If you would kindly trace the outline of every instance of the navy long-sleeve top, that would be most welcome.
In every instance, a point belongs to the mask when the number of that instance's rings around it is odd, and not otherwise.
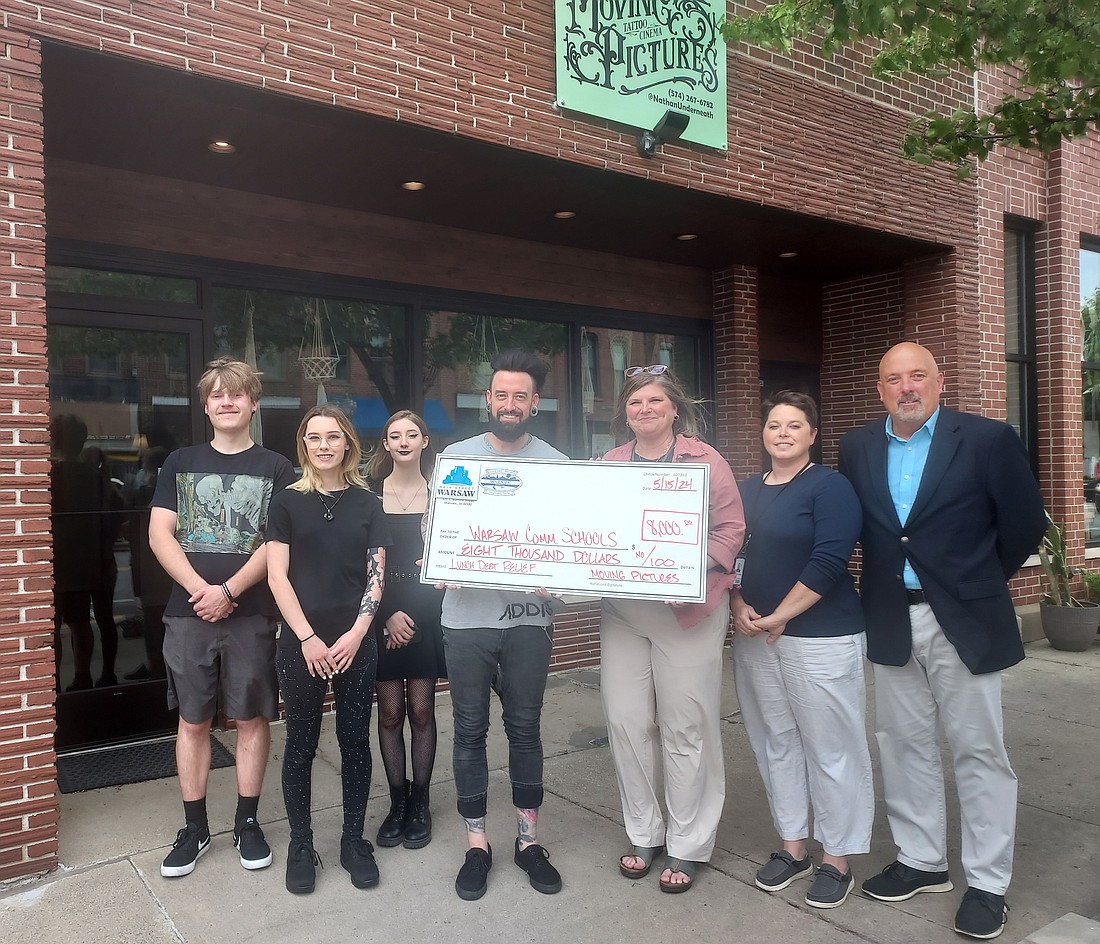
[[[850,483],[844,476],[826,467],[816,464],[785,485],[766,485],[758,475],[739,484],[746,518],[745,566],[740,590],[743,599],[761,615],[770,615],[799,581],[822,597],[816,604],[788,622],[784,634],[803,637],[844,636],[864,631],[863,611],[847,566],[862,526],[861,506]]]

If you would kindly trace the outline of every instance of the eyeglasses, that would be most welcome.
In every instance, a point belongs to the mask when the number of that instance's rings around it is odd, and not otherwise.
[[[323,443],[333,447],[337,447],[341,445],[345,438],[343,432],[329,433],[323,438],[316,434],[307,435],[303,437],[304,441],[309,448],[318,448]]]
[[[643,367],[639,366],[628,367],[624,371],[624,377],[630,378],[642,373],[657,375],[663,374],[669,370],[668,365],[662,364],[656,364]]]

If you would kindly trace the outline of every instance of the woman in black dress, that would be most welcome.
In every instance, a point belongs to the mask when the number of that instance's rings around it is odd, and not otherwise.
[[[447,677],[440,623],[442,592],[419,581],[423,545],[421,522],[427,508],[431,458],[427,426],[417,414],[404,409],[391,416],[384,427],[367,475],[382,502],[395,541],[387,557],[386,588],[376,625],[380,627],[377,685],[379,745],[391,793],[391,808],[376,835],[378,845],[388,847],[401,844],[410,849],[422,848],[431,841],[431,818],[429,810],[429,786],[436,753],[435,689],[438,679]],[[412,781],[407,780],[404,723],[407,715],[411,731]]]
[[[308,411],[299,428],[297,450],[303,476],[271,499],[266,538],[268,581],[283,620],[277,651],[277,664],[286,717],[286,740],[282,772],[283,795],[290,828],[285,887],[294,894],[313,892],[318,858],[314,849],[310,810],[312,766],[320,733],[325,697],[331,680],[336,710],[336,730],[340,751],[344,810],[339,859],[357,889],[378,885],[379,875],[371,842],[362,836],[372,771],[369,726],[377,663],[375,634],[370,631],[383,594],[386,548],[391,542],[388,524],[376,496],[371,493],[358,469],[361,452],[359,441],[345,413],[326,403]]]

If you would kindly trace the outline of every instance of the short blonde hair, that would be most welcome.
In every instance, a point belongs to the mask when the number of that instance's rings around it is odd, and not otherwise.
[[[309,422],[317,416],[332,418],[336,421],[348,444],[341,470],[345,480],[350,486],[366,487],[366,482],[359,470],[362,453],[360,441],[347,415],[337,406],[326,403],[311,408],[302,419],[297,432],[297,457],[302,470],[300,479],[288,487],[301,492],[314,492],[322,490],[320,477],[311,462],[304,438]]]
[[[262,395],[262,386],[259,372],[247,363],[231,357],[222,357],[208,363],[197,385],[201,400],[205,403],[216,389],[222,388],[232,394],[245,393],[253,403],[257,403]]]

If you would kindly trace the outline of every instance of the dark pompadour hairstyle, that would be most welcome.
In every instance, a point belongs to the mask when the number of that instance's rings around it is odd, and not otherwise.
[[[547,365],[535,355],[529,351],[519,348],[512,348],[498,352],[493,358],[490,365],[494,375],[500,371],[523,373],[530,375],[534,383],[534,389],[536,393],[540,392],[546,378],[548,371]]]

